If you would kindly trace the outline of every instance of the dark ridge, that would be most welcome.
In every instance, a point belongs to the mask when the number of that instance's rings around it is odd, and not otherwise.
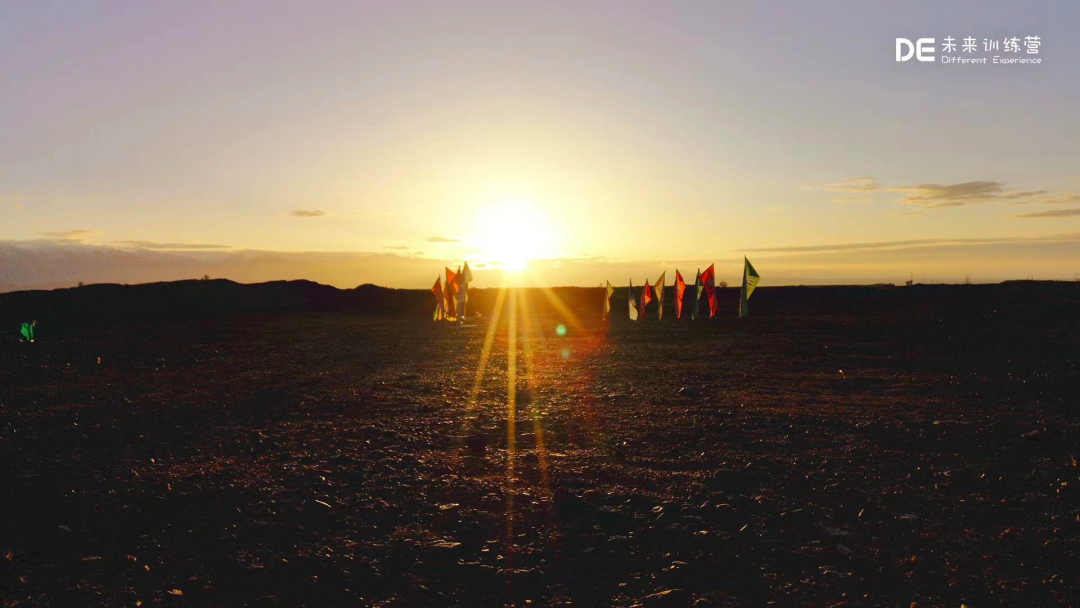
[[[37,290],[0,294],[0,329],[7,330],[21,322],[32,320],[56,325],[179,320],[250,313],[341,312],[363,315],[428,317],[436,304],[429,290],[392,289],[369,284],[346,290],[305,280],[244,284],[224,279],[165,282],[135,285],[97,284],[49,291]],[[1043,302],[1080,311],[1080,282],[1011,281],[999,284],[961,285],[918,285],[903,288],[890,285],[758,287],[750,302],[752,316],[809,315],[843,313],[857,315],[896,314],[926,316],[945,311],[965,311],[1021,310]],[[584,319],[600,316],[604,288],[561,287],[552,289],[526,288],[514,290],[521,303],[533,312],[554,312],[553,297]],[[490,314],[497,297],[497,289],[471,289],[469,295],[469,313]],[[716,288],[720,317],[737,314],[739,287]],[[627,288],[619,287],[611,299],[613,320],[620,322],[627,317]],[[665,319],[674,319],[674,286],[665,289]],[[648,305],[648,318],[655,319],[657,302]],[[687,312],[695,289],[689,285],[686,296]],[[707,315],[707,306],[702,301],[702,312]]]

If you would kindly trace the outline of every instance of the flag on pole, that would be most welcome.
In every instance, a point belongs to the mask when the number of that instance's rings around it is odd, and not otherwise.
[[[462,278],[462,271],[461,266],[459,266],[456,275],[456,283],[455,287],[457,295],[456,317],[459,321],[464,322],[464,299],[466,288],[463,283]]]
[[[699,308],[701,296],[704,289],[700,268],[697,271],[697,275],[695,281],[695,290],[694,303],[691,312],[691,319],[696,320],[699,315]]]
[[[607,318],[610,312],[610,299],[613,294],[615,289],[608,280],[606,283],[606,294],[604,299],[603,314],[603,318]]]
[[[647,305],[653,301],[652,285],[647,278],[642,289],[642,295],[640,304],[639,317],[643,321],[646,317]]]
[[[748,301],[754,289],[760,280],[760,276],[746,257],[744,255],[744,269],[740,300],[739,318],[749,316]]]
[[[461,274],[459,278],[461,295],[460,296],[460,318],[464,321],[466,314],[466,310],[468,298],[468,283],[473,281],[473,277],[466,261]]]
[[[457,274],[445,266],[446,280],[444,286],[444,293],[445,319],[448,321],[456,320],[457,315],[456,302],[456,298],[458,289],[457,278]]]
[[[628,289],[629,315],[630,320],[635,321],[639,319],[638,313],[638,309],[636,300],[634,296],[634,292],[631,278],[630,285]]]
[[[654,286],[655,297],[658,303],[658,320],[662,320],[663,314],[664,294],[666,278],[666,271],[664,271]]]
[[[432,291],[436,299],[436,308],[433,317],[433,321],[440,321],[445,319],[445,312],[443,302],[443,292],[441,282],[441,277],[437,277],[436,281],[432,289]]]
[[[29,323],[23,322],[21,326],[20,332],[24,341],[31,343],[34,342],[34,328],[36,325],[36,321],[33,321]]]
[[[709,318],[714,318],[718,312],[718,308],[715,291],[715,277],[714,264],[711,264],[702,276],[705,291],[708,297],[709,307]]]
[[[683,307],[683,300],[686,289],[686,284],[680,272],[676,270],[675,292],[676,300],[675,302],[677,319],[681,319]]]

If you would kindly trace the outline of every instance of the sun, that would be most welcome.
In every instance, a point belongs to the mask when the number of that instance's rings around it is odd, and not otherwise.
[[[518,273],[527,268],[530,261],[553,256],[553,238],[547,221],[543,214],[527,200],[505,200],[481,209],[477,220],[475,237],[471,240],[478,249],[477,253],[489,263],[510,273]]]

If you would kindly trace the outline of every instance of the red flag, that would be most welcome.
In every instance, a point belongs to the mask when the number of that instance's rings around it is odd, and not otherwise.
[[[641,305],[642,311],[654,298],[653,289],[651,284],[649,282],[647,278],[643,288]]]
[[[458,291],[457,274],[446,267],[445,300],[444,302],[446,318],[456,318],[456,298]]]
[[[675,302],[677,319],[681,319],[683,304],[683,299],[686,288],[686,284],[680,272],[676,269],[676,279],[675,283],[676,289],[676,300]]]
[[[702,275],[702,280],[705,286],[705,290],[708,297],[709,304],[710,318],[715,318],[718,311],[718,304],[715,291],[715,275],[714,266],[712,263]]]

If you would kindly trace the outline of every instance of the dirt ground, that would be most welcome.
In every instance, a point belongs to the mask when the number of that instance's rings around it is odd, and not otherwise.
[[[991,295],[958,303],[929,294],[920,305],[869,314],[848,306],[770,307],[760,316],[699,321],[600,322],[596,315],[504,314],[493,335],[485,374],[476,382],[490,317],[471,327],[449,327],[418,318],[386,319],[340,313],[257,315],[200,321],[40,329],[34,345],[4,342],[0,353],[0,602],[5,606],[635,605],[656,606],[1080,606],[1080,414],[1080,298],[1049,300]]]

